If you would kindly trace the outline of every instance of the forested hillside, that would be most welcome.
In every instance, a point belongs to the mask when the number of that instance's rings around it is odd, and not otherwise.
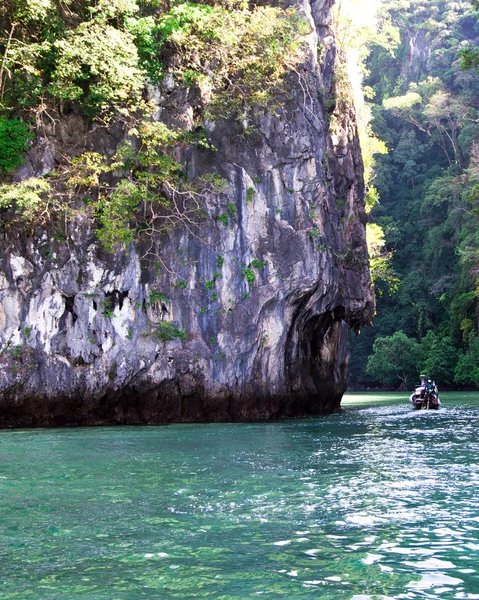
[[[376,273],[375,287],[378,301],[374,330],[364,331],[361,337],[352,339],[351,383],[369,385],[377,383],[394,387],[404,384],[411,385],[420,371],[424,371],[443,385],[479,386],[479,340],[478,336],[479,294],[479,80],[474,49],[478,42],[479,26],[477,10],[469,1],[423,0],[384,0],[379,11],[379,33],[369,45],[365,90],[371,101],[373,132],[387,144],[388,153],[376,156],[374,184],[380,196],[369,218],[383,229],[390,260],[389,273]]]

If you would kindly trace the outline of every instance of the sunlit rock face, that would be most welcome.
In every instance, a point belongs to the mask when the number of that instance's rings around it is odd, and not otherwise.
[[[304,66],[291,76],[292,97],[275,115],[261,114],[254,119],[255,132],[244,136],[244,122],[218,122],[208,125],[208,134],[215,151],[189,149],[181,159],[191,176],[214,171],[228,181],[228,190],[214,201],[204,201],[205,216],[199,228],[176,228],[161,240],[161,255],[152,256],[147,240],[113,256],[101,248],[86,217],[71,224],[68,240],[58,240],[48,231],[7,233],[1,240],[0,304],[0,426],[21,426],[238,420],[312,416],[338,410],[346,384],[348,330],[370,322],[373,310],[366,254],[363,170],[353,109],[345,104],[332,120],[335,46],[330,27],[331,0],[301,4],[301,10],[313,25]],[[158,116],[166,122],[187,123],[192,110],[187,91],[165,83],[163,89],[149,89],[159,107]],[[19,177],[47,172],[63,141],[54,135],[34,148]],[[122,138],[111,131],[107,137],[91,136],[96,149],[113,153]],[[217,218],[222,214],[230,214],[229,225]]]

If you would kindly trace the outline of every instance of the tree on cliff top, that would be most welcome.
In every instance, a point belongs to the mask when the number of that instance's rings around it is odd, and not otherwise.
[[[214,152],[206,134],[206,122],[235,118],[241,127],[265,110],[273,113],[292,98],[289,77],[304,78],[297,68],[303,60],[303,45],[311,25],[293,8],[249,4],[242,0],[214,0],[203,3],[181,0],[171,4],[156,0],[4,0],[0,4],[0,148],[5,156],[0,168],[0,209],[11,210],[24,221],[67,223],[69,206],[96,218],[97,236],[108,251],[128,244],[147,232],[153,238],[174,224],[197,227],[207,196],[220,193],[219,177],[211,173],[190,177],[181,161],[187,148]],[[42,131],[42,137],[55,136],[56,125],[66,123],[70,114],[76,117],[75,142],[63,145],[58,168],[43,177],[52,193],[46,193],[43,185],[28,189],[9,180],[30,140],[29,131]],[[180,102],[172,106],[174,124],[158,123],[159,104],[143,102],[147,83],[158,84],[165,79],[184,95],[191,107],[191,118],[182,118]],[[116,130],[112,138],[123,137],[115,152],[96,153],[87,137],[97,125]],[[51,198],[59,200],[53,209]]]

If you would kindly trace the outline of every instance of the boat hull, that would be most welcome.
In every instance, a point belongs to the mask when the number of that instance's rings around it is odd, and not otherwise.
[[[440,407],[440,401],[439,397],[435,396],[429,397],[422,397],[414,393],[410,396],[409,400],[414,409],[419,410],[438,410]]]

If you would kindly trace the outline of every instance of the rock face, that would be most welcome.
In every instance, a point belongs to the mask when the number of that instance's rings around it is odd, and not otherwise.
[[[362,164],[353,109],[343,102],[333,115],[335,46],[330,27],[331,0],[319,0],[299,6],[312,26],[305,63],[290,79],[294,97],[276,114],[257,115],[253,134],[244,137],[244,124],[221,121],[207,127],[215,151],[189,149],[181,159],[190,174],[215,171],[228,181],[228,189],[217,201],[204,204],[207,215],[197,231],[177,227],[161,240],[161,255],[152,257],[145,242],[112,256],[100,247],[86,218],[70,224],[68,240],[56,239],[47,231],[5,233],[1,240],[0,289],[0,426],[20,426],[242,420],[319,415],[337,410],[346,385],[348,327],[357,328],[371,321],[373,309],[367,260]],[[167,80],[161,89],[149,90],[158,102],[161,119],[186,121],[191,110],[186,90],[176,90]],[[58,133],[37,143],[18,177],[48,172],[63,142]],[[92,144],[116,147],[120,140],[97,133]]]

